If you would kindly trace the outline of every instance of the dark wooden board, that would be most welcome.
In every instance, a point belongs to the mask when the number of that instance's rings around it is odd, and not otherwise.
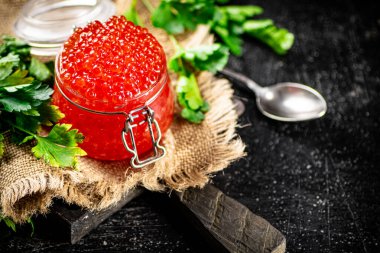
[[[165,214],[171,217],[171,222],[178,223],[180,219],[184,220],[182,229],[187,230],[186,234],[189,235],[189,231],[194,231],[199,234],[199,239],[204,243],[198,247],[216,252],[253,252],[262,253],[266,252],[281,253],[285,251],[286,241],[284,236],[276,229],[264,219],[254,214],[245,206],[225,195],[218,189],[210,184],[201,189],[191,189],[171,195],[171,202],[163,198],[170,198],[162,194],[158,197],[163,201],[159,203],[166,206]],[[89,233],[108,217],[120,210],[122,206],[139,196],[145,191],[140,188],[138,188],[125,195],[123,199],[116,205],[99,212],[91,212],[74,205],[68,205],[61,201],[55,201],[50,213],[45,217],[39,217],[35,220],[38,236],[50,239],[57,242],[66,242],[77,243],[81,238]],[[153,201],[153,205],[159,204]]]
[[[44,217],[38,217],[35,222],[36,229],[44,235],[52,239],[55,239],[60,241],[69,242],[73,244],[79,241],[84,236],[88,234],[102,222],[110,216],[118,211],[126,204],[143,193],[144,189],[140,188],[136,188],[128,193],[116,204],[104,210],[96,212],[88,211],[75,205],[69,205],[57,199],[50,209],[50,213]],[[51,228],[56,228],[53,230],[49,229]]]

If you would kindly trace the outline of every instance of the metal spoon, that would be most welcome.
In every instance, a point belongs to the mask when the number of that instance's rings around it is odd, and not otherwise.
[[[247,85],[247,87],[256,94],[256,102],[259,109],[264,115],[275,120],[292,122],[297,121],[302,121],[314,119],[322,117],[326,113],[327,107],[325,100],[317,91],[305,85],[294,83],[280,83],[267,87],[262,87],[252,80],[245,76],[228,69],[225,69],[219,72],[228,78],[239,81]]]

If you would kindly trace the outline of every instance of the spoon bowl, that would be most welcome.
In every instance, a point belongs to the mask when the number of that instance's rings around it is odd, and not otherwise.
[[[280,83],[267,88],[263,88],[260,96],[257,96],[256,102],[259,110],[266,116],[273,119],[283,121],[300,121],[309,120],[321,117],[326,114],[327,108],[326,103],[322,96],[315,90],[305,85],[286,82],[288,83]]]
[[[233,79],[245,84],[245,87],[247,87],[256,94],[256,102],[259,110],[266,116],[275,120],[291,122],[309,120],[319,118],[326,114],[327,108],[326,102],[319,92],[308,86],[296,83],[292,83],[288,82],[284,83],[280,83],[266,87],[262,87],[252,80],[245,76],[228,69],[223,69],[220,73],[228,78]]]

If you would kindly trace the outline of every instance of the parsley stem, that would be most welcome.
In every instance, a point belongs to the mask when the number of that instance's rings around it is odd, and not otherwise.
[[[175,37],[173,35],[169,35],[169,38],[170,40],[174,46],[176,50],[177,51],[178,51],[182,48]]]
[[[0,134],[1,135],[2,135],[6,134],[10,132],[10,130],[7,130],[1,133]]]
[[[155,9],[152,4],[149,0],[142,0],[142,2],[151,14],[153,13]]]
[[[184,49],[182,47],[177,40],[174,35],[169,35],[169,38],[172,43],[174,46],[176,53]],[[182,58],[178,58],[178,62],[181,67],[181,70],[177,73],[187,76],[190,74],[188,70],[186,68],[183,62]]]
[[[27,130],[23,129],[23,128],[12,123],[8,121],[6,121],[8,124],[19,130],[32,136],[35,138],[37,138],[36,134],[33,133]]]

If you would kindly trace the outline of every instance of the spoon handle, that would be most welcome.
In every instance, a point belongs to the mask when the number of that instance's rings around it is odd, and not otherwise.
[[[261,94],[263,90],[263,88],[255,82],[246,76],[244,75],[231,70],[232,69],[224,68],[223,70],[219,71],[219,73],[230,79],[236,80],[243,83],[247,85],[247,87],[251,90],[257,95]]]

